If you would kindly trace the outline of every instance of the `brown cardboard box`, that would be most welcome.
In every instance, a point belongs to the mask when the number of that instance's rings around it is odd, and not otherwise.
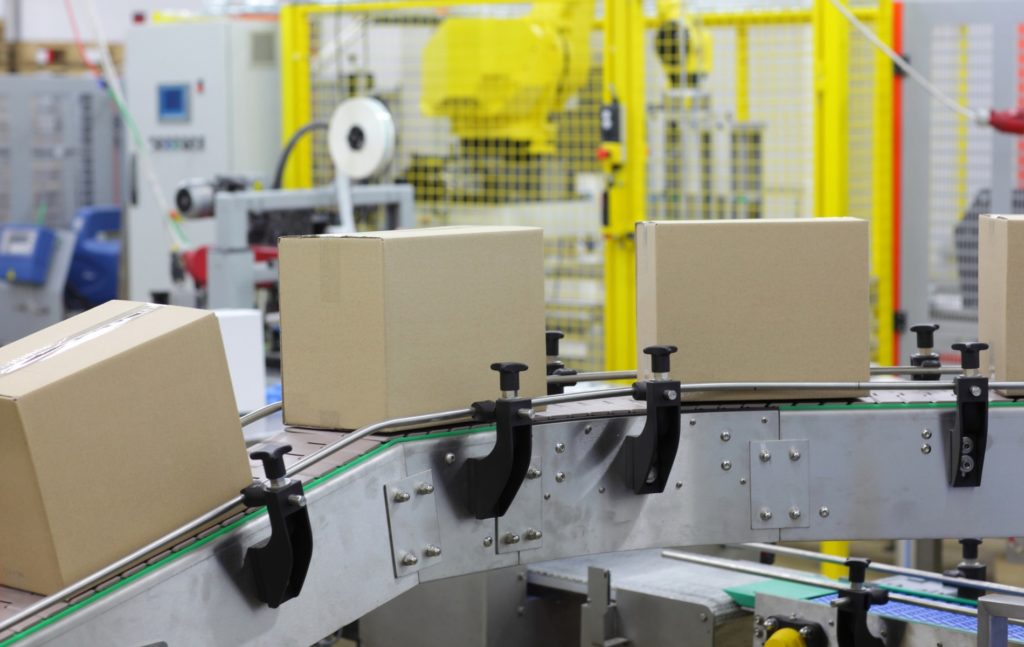
[[[978,306],[979,340],[990,344],[990,351],[982,354],[982,368],[989,370],[984,374],[993,374],[995,381],[1024,381],[1024,330],[1019,326],[1024,317],[1024,216],[984,215],[979,218],[978,275]],[[1016,396],[1024,395],[1024,391],[999,391],[1004,395]]]
[[[530,367],[522,376],[522,396],[546,395],[544,286],[542,229],[523,227],[470,227],[466,226],[327,236],[287,237],[280,240],[280,275],[284,416],[287,424],[340,429],[355,428],[392,418],[467,407],[473,402],[499,396],[498,375],[488,367],[498,361],[521,361]]]
[[[672,358],[672,376],[685,383],[794,381],[807,382],[869,380],[870,318],[867,221],[847,218],[812,219],[646,222],[637,225],[637,311],[638,365],[642,376],[650,375],[650,359],[641,349],[652,344],[671,344],[680,349]],[[690,400],[749,400],[857,397],[864,392],[758,392],[688,392]]]
[[[113,301],[0,348],[0,584],[44,594],[52,593],[145,545],[234,496],[252,481],[218,326],[213,313],[184,308]]]

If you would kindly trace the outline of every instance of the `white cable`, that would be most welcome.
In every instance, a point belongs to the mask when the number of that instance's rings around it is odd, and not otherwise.
[[[110,47],[97,12],[95,0],[85,0],[87,15],[97,41],[99,53],[99,61],[110,89],[126,113],[126,118],[134,122],[134,118],[128,110],[128,106],[120,79],[110,53]],[[185,242],[170,222],[173,212],[160,184],[147,151],[144,146],[144,142],[140,142],[134,147],[143,176],[155,198],[165,228],[172,238],[176,247],[180,248],[186,246]],[[133,143],[130,136],[128,142]]]
[[[865,38],[885,55],[901,70],[921,86],[937,101],[955,113],[984,125],[988,125],[989,115],[987,110],[978,110],[962,105],[937,87],[927,78],[913,67],[901,56],[894,51],[850,11],[841,0],[829,0],[833,7],[842,14],[849,23]]]

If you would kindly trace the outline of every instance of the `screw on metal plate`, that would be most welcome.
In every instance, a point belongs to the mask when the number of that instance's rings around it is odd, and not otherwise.
[[[690,426],[694,426],[698,423],[697,422],[695,418],[690,418],[689,420],[689,424]]]
[[[766,449],[762,449],[759,454],[759,458],[761,462],[769,462],[771,459],[771,455],[770,451]]]
[[[586,425],[584,428],[584,433],[587,434],[591,433],[592,429],[592,425]]]
[[[778,625],[777,621],[773,618],[767,618],[764,622],[764,627],[770,631],[775,629]]]
[[[667,400],[671,401],[675,401],[678,397],[678,393],[674,390],[667,390],[663,392],[663,397]]]
[[[683,487],[683,483],[681,481],[677,481],[675,484],[676,489],[680,489]]]
[[[426,495],[430,494],[434,492],[434,488],[432,484],[428,483],[421,483],[417,488],[417,493],[421,495]]]
[[[744,477],[740,479],[740,484],[742,485],[746,485],[747,483],[747,479]]]
[[[972,386],[970,390],[971,394],[976,397],[980,396],[982,392],[981,388],[978,386]]]
[[[398,503],[410,501],[410,497],[409,493],[399,490],[394,492],[393,496],[393,500]]]
[[[559,442],[555,444],[555,451],[560,454],[565,452],[566,447],[564,443],[560,442]]]
[[[543,535],[542,531],[530,528],[526,531],[525,536],[526,540],[531,540],[529,541],[541,539]]]
[[[503,543],[509,545],[515,544],[519,543],[521,538],[518,534],[512,533],[507,533],[502,539]]]
[[[550,500],[551,496],[551,494],[549,493],[545,493],[543,496],[544,500]]]
[[[701,622],[707,622],[708,618],[708,614],[702,611],[699,615]]]
[[[491,547],[493,544],[493,538],[490,536],[486,536],[483,540],[483,546],[486,547]]]
[[[527,472],[526,478],[530,479],[534,479],[538,478],[542,475],[542,471],[539,469],[534,467],[530,467]]]
[[[444,462],[449,465],[453,464],[455,462],[456,458],[455,454],[450,452],[445,454],[444,458]]]
[[[728,442],[731,438],[731,432],[728,430],[723,430],[720,434],[720,439],[724,442]]]
[[[930,454],[932,449],[931,445],[927,443],[926,443],[921,446],[920,451],[924,454]]]
[[[768,422],[768,418],[766,417],[762,417],[761,419],[761,423],[763,424],[767,424]]]
[[[813,632],[809,626],[805,626],[800,628],[799,632],[800,636],[806,639],[810,637]]]
[[[725,471],[727,471],[731,470],[732,466],[732,465],[731,461],[727,460],[723,460],[720,465],[721,469]]]
[[[606,488],[604,486],[600,486],[597,491],[601,494],[602,494],[606,492]]]
[[[923,429],[921,433],[922,438],[927,440],[931,438],[932,436],[932,432],[928,429]]]
[[[827,518],[830,514],[830,510],[827,506],[823,506],[821,507],[820,507],[818,512],[820,517],[825,518]]]
[[[768,521],[772,519],[773,515],[770,509],[765,508],[760,511],[760,517],[762,521]]]
[[[417,564],[419,560],[414,554],[410,553],[406,553],[401,560],[403,565],[408,566],[412,566]]]
[[[436,557],[441,555],[441,548],[435,545],[428,545],[424,550],[424,555],[428,557]]]
[[[792,507],[788,512],[790,519],[794,520],[798,520],[801,516],[801,511],[796,507]]]
[[[294,495],[289,495],[287,499],[289,503],[297,507],[304,507],[306,504],[306,499],[304,495],[292,494]]]
[[[794,447],[789,450],[789,457],[791,461],[797,461],[801,458],[801,454],[799,450]]]
[[[561,483],[565,480],[566,476],[567,475],[563,472],[556,472],[555,477],[556,482]]]

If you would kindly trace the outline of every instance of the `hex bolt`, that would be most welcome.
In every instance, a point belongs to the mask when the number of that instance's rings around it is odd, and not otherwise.
[[[671,401],[675,401],[678,397],[678,393],[674,390],[667,390],[662,393],[665,400]]]
[[[421,483],[417,488],[417,493],[421,495],[426,495],[434,493],[434,486],[429,483]]]
[[[689,420],[689,424],[690,426],[694,426],[698,423],[697,422],[695,418],[690,418]]]
[[[976,397],[980,396],[982,392],[981,388],[978,386],[972,386],[970,390],[971,394]]]
[[[927,440],[931,438],[932,436],[932,432],[928,429],[923,429],[921,433],[922,438]]]
[[[526,540],[537,540],[541,539],[543,535],[542,531],[530,528],[526,531],[525,536]]]
[[[555,451],[560,454],[565,452],[566,448],[565,444],[561,442],[559,442],[555,444]]]
[[[424,555],[427,557],[436,557],[441,555],[441,548],[435,545],[428,545],[424,550]]]
[[[760,512],[760,517],[762,521],[767,521],[772,520],[773,514],[769,508],[763,508]]]
[[[932,449],[930,444],[926,443],[921,446],[920,450],[924,455],[930,454]]]
[[[555,477],[556,482],[559,483],[563,483],[566,478],[566,474],[563,472],[556,472]]]
[[[591,433],[591,432],[593,429],[592,425],[586,425],[584,428],[584,433],[587,434]]]
[[[763,424],[767,424],[768,422],[768,418],[766,417],[762,417],[761,419],[761,423]]]
[[[393,499],[396,502],[400,503],[409,501],[411,497],[408,492],[398,490],[394,492]]]
[[[487,536],[483,539],[483,543],[482,541],[484,547],[491,547],[493,544],[493,539],[491,536]]]
[[[732,466],[732,465],[731,461],[727,460],[722,460],[720,466],[723,471],[727,471],[731,470]]]
[[[520,535],[512,533],[508,533],[502,539],[503,543],[509,545],[516,544],[520,542]]]
[[[683,483],[681,481],[677,481],[675,484],[676,489],[680,489],[683,487]]]
[[[830,513],[830,509],[826,506],[822,506],[821,508],[820,506],[818,513],[821,518],[825,518],[829,517]]]
[[[414,554],[410,553],[406,553],[402,558],[401,563],[406,566],[412,566],[417,564],[419,560]]]
[[[745,485],[747,484],[747,480],[745,477],[741,477],[740,482],[741,485]]]
[[[771,461],[771,455],[770,451],[766,449],[762,449],[759,454],[759,458],[761,462],[765,463]]]
[[[297,494],[288,495],[287,499],[290,504],[299,507],[306,507],[306,500],[305,496]]]
[[[808,626],[804,626],[799,629],[800,636],[806,639],[810,638],[812,634],[812,629]]]
[[[456,458],[455,454],[450,452],[445,454],[444,458],[444,462],[449,465],[453,464],[455,462]]]
[[[801,452],[796,448],[794,447],[789,449],[789,457],[791,461],[798,461],[801,457]]]
[[[546,500],[550,500],[551,496],[551,494],[549,493],[544,493],[543,497],[545,501]]]
[[[776,618],[767,618],[764,622],[764,627],[769,631],[774,630],[778,625]]]
[[[530,467],[527,472],[526,477],[529,479],[534,479],[538,478],[542,475],[542,471],[539,469],[534,467]]]
[[[605,486],[601,486],[598,488],[598,492],[601,494],[605,493],[606,491],[606,490]]]
[[[724,442],[728,442],[731,438],[731,432],[728,430],[723,430],[720,434],[720,439]]]
[[[799,519],[801,516],[801,512],[798,507],[793,507],[788,512],[790,519],[795,520]]]

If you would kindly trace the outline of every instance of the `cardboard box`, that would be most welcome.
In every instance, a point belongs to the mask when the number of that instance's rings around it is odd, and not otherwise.
[[[348,430],[392,418],[468,407],[472,402],[499,397],[498,374],[488,368],[496,361],[520,361],[530,368],[522,374],[521,396],[546,395],[545,321],[542,229],[536,228],[466,226],[356,234],[281,238],[279,246],[284,417],[287,424]]]
[[[982,367],[997,381],[1024,381],[1024,330],[1019,326],[1024,317],[1024,216],[982,215],[979,219],[978,267],[978,309],[979,341],[988,343],[991,349],[982,355]],[[1015,396],[1024,395],[1024,391],[998,391],[1004,395]]]
[[[814,219],[643,222],[637,225],[637,311],[638,365],[642,377],[650,376],[650,359],[641,349],[652,344],[671,344],[680,349],[672,358],[672,376],[684,383],[798,381],[868,381],[870,360],[869,235],[868,222],[847,218]],[[685,397],[691,400],[766,400],[851,397],[863,396],[863,391],[783,392],[689,392]]]
[[[252,481],[217,321],[212,313],[192,309],[113,301],[0,348],[0,584],[48,595],[137,549],[230,499]]]

